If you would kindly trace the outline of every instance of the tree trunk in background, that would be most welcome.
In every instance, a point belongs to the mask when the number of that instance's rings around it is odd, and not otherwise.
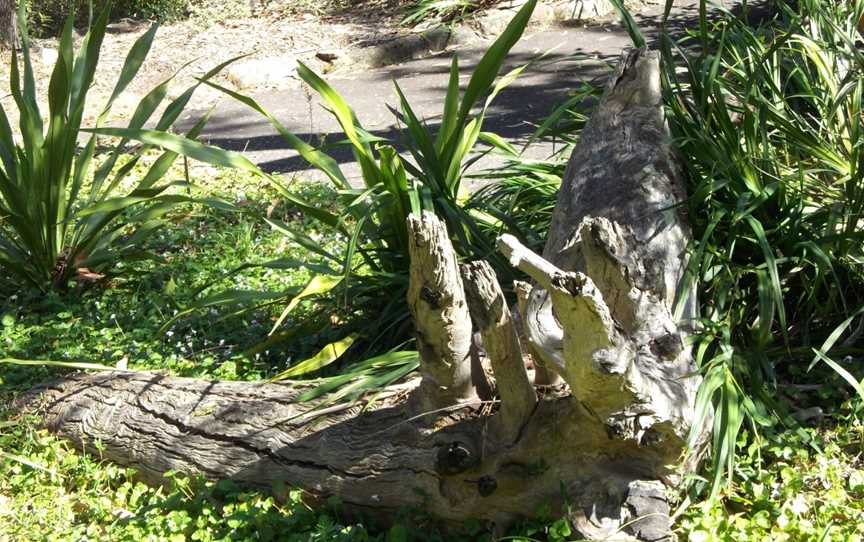
[[[18,407],[41,411],[50,430],[90,450],[100,441],[99,454],[158,480],[167,469],[231,479],[269,489],[278,480],[323,497],[336,494],[349,509],[388,514],[410,505],[450,522],[476,517],[502,526],[546,507],[569,516],[580,536],[610,540],[662,540],[670,534],[665,488],[680,479],[680,462],[694,417],[695,392],[700,380],[685,342],[691,301],[682,303],[685,321],[672,314],[690,233],[683,216],[671,208],[685,196],[670,153],[660,97],[659,56],[644,50],[626,52],[568,164],[543,257],[533,253],[509,235],[499,241],[500,250],[535,282],[520,285],[520,315],[532,352],[542,359],[544,372],[560,375],[561,385],[542,385],[525,366],[520,338],[495,275],[485,261],[458,265],[444,225],[431,213],[409,219],[412,264],[408,303],[415,319],[421,363],[420,378],[384,391],[370,411],[357,404],[321,408],[292,402],[310,385],[207,381],[127,372],[78,375],[34,389]],[[471,370],[472,327],[480,333],[494,376],[495,403],[481,401]]]
[[[15,0],[0,0],[0,49],[13,49],[17,48],[18,39],[17,34],[16,11],[16,5]]]

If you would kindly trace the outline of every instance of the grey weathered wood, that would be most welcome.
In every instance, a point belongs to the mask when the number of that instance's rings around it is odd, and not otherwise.
[[[528,377],[518,337],[503,293],[491,266],[484,260],[461,265],[461,269],[470,313],[474,323],[481,332],[485,348],[493,369],[498,393],[501,398],[500,414],[502,438],[513,441],[517,439],[537,403],[537,395]]]
[[[663,445],[609,438],[606,426],[570,395],[547,395],[537,405],[516,442],[501,443],[489,429],[484,407],[477,403],[466,403],[444,411],[416,417],[409,409],[409,395],[417,380],[388,391],[373,410],[362,412],[363,403],[317,412],[310,405],[293,402],[309,385],[208,381],[148,373],[112,372],[73,376],[31,391],[16,407],[41,413],[49,430],[106,459],[138,469],[145,478],[159,483],[162,473],[172,470],[218,479],[229,478],[269,490],[279,481],[321,497],[337,494],[348,509],[388,514],[412,505],[443,519],[458,522],[470,517],[505,525],[520,517],[532,516],[547,504],[555,514],[567,512],[564,489],[574,515],[582,514],[583,529],[607,529],[632,519],[625,503],[633,483],[661,479],[670,473],[668,465],[677,458]],[[608,508],[609,519],[596,511],[597,501]]]
[[[551,386],[560,385],[562,381],[558,373],[546,367],[542,354],[538,350],[528,337],[525,322],[527,315],[526,310],[532,287],[530,283],[519,280],[513,281],[513,290],[517,299],[517,303],[515,309],[515,314],[518,319],[518,326],[520,338],[520,343],[524,350],[526,357],[530,359],[534,369],[534,384],[537,386]]]
[[[513,239],[503,239],[502,247],[513,262],[536,280],[525,308],[526,333],[547,366],[558,372],[578,397],[621,436],[647,436],[683,442],[689,432],[695,393],[699,380],[689,350],[683,347],[696,299],[693,291],[677,292],[685,267],[690,231],[680,206],[686,195],[676,169],[663,114],[658,53],[634,49],[624,54],[568,163],[542,257],[532,254]],[[675,304],[680,302],[682,319],[674,314]]]
[[[699,379],[685,342],[694,301],[685,291],[681,313],[674,312],[690,234],[685,219],[673,206],[685,197],[672,160],[660,102],[657,55],[642,50],[626,53],[569,163],[543,255],[534,254],[513,237],[503,237],[498,245],[511,262],[533,278],[534,286],[520,296],[522,323],[532,352],[543,358],[539,365],[560,375],[568,386],[545,387],[538,398],[526,377],[519,346],[500,288],[485,263],[466,267],[467,285],[461,280],[456,257],[443,224],[430,213],[409,218],[411,273],[408,300],[416,326],[422,378],[387,391],[374,408],[361,412],[361,404],[318,410],[292,402],[309,385],[215,382],[137,373],[81,374],[32,392],[21,407],[41,411],[51,430],[94,452],[97,440],[104,457],[137,468],[154,479],[168,469],[233,479],[268,488],[278,480],[320,496],[338,495],[348,508],[389,513],[410,505],[449,521],[472,517],[505,524],[549,504],[554,512],[569,512],[573,524],[584,537],[609,540],[660,540],[670,528],[663,486],[679,478],[677,469],[693,419],[693,403]],[[477,398],[471,372],[472,323],[465,292],[472,301],[473,326],[480,330],[491,361],[501,403],[497,411]],[[474,363],[476,377],[483,368],[478,356]]]
[[[408,218],[409,248],[411,260],[408,302],[415,323],[418,350],[421,357],[421,407],[429,410],[452,405],[458,402],[475,398],[475,392],[472,384],[470,354],[472,333],[471,322],[455,252],[450,241],[445,225],[432,213],[424,212],[420,217],[413,215]]]

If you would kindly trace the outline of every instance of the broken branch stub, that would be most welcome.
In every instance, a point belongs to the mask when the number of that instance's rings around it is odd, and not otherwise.
[[[474,323],[480,330],[486,352],[491,361],[498,393],[501,399],[499,430],[502,438],[512,442],[516,439],[536,406],[537,395],[528,377],[517,333],[503,293],[491,266],[484,260],[461,265],[462,274],[470,313]]]
[[[413,214],[408,217],[409,250],[411,259],[408,302],[415,324],[422,379],[419,397],[421,409],[432,410],[475,398],[475,391],[472,384],[470,359],[472,328],[456,255],[444,224],[432,213],[424,211],[419,217]]]

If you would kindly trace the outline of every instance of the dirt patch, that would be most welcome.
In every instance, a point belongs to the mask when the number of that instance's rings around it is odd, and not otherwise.
[[[142,97],[165,79],[175,77],[169,97],[177,96],[203,74],[220,63],[241,55],[248,55],[247,59],[288,57],[303,61],[318,73],[328,73],[335,64],[320,59],[319,55],[331,60],[354,48],[366,47],[412,32],[398,24],[401,14],[398,2],[376,0],[355,5],[351,9],[334,7],[325,12],[317,13],[280,9],[267,9],[258,16],[203,25],[199,20],[161,26],[150,53],[136,78],[116,104],[107,124],[117,124],[123,119],[128,118]],[[94,85],[89,95],[85,124],[92,123],[112,91],[118,74],[132,45],[150,26],[147,22],[126,21],[112,26],[116,32],[106,35]],[[34,70],[41,102],[46,103],[46,95],[57,43],[55,39],[35,40],[33,47]],[[17,117],[17,110],[9,92],[9,52],[0,57],[3,68],[0,72],[0,102],[13,124]],[[190,106],[197,109],[210,106],[223,97],[218,91],[202,86]],[[226,71],[213,79],[218,83],[232,87]],[[294,80],[280,83],[284,85],[300,84]],[[80,45],[80,35],[75,42]]]

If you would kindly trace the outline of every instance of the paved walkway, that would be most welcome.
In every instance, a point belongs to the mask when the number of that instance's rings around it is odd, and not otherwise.
[[[498,96],[488,114],[484,130],[495,132],[513,142],[524,142],[549,113],[583,82],[601,83],[623,49],[631,43],[622,27],[612,19],[582,28],[556,28],[525,35],[512,50],[503,73],[552,50]],[[441,114],[452,54],[459,54],[463,86],[488,46],[488,42],[465,47],[433,57],[355,74],[325,77],[347,100],[366,129],[377,135],[396,137],[396,119],[387,106],[398,107],[392,80],[397,80],[418,115],[434,125]],[[276,133],[264,118],[242,105],[225,98],[216,109],[202,138],[222,147],[245,152],[254,161],[266,170],[317,178],[324,177],[308,170],[308,166]],[[301,88],[251,94],[290,130],[316,146],[323,139],[333,143],[342,138],[338,125],[329,113],[321,107],[317,95],[312,96]],[[678,28],[698,24],[697,3],[692,0],[678,0],[670,24]],[[663,6],[657,3],[634,15],[649,39],[656,37]],[[340,148],[331,151],[352,183],[361,184],[359,169],[348,149]],[[530,148],[530,157],[543,158],[554,152],[553,143],[543,143]],[[488,157],[474,165],[474,170],[495,165],[497,159]],[[193,112],[184,121],[188,126],[199,115]]]

